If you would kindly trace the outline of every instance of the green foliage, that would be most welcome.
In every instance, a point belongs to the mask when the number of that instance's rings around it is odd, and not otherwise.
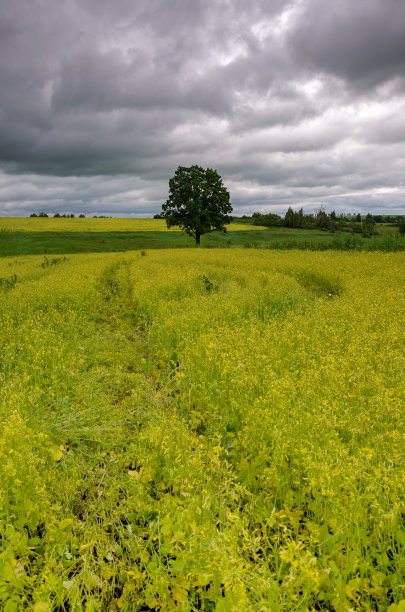
[[[205,275],[201,275],[201,280],[207,292],[216,291],[218,290],[218,287]]]
[[[45,255],[44,258],[43,262],[41,263],[41,267],[44,268],[62,263],[66,261],[66,257],[58,257],[50,259]]]
[[[17,282],[17,278],[16,274],[11,275],[13,276],[5,277],[0,277],[0,289],[10,289],[14,288]]]
[[[363,221],[362,226],[362,233],[364,237],[370,237],[374,235],[375,231],[375,221],[372,215],[368,213],[366,217]]]
[[[256,226],[279,227],[283,225],[283,219],[279,215],[270,213],[268,214],[263,214],[256,212],[251,216],[251,223]]]
[[[324,230],[328,230],[333,232],[337,230],[337,225],[335,221],[336,219],[336,214],[334,218],[327,215],[323,207],[321,207],[317,212],[315,219],[315,227]]]
[[[214,231],[226,232],[225,224],[230,222],[229,215],[232,211],[229,193],[223,184],[222,180],[217,171],[209,168],[205,170],[199,166],[195,165],[189,168],[179,166],[174,175],[169,182],[169,198],[162,206],[162,215],[166,220],[168,228],[178,226],[189,235],[195,238],[196,244],[200,244],[200,237],[204,234]]]
[[[285,214],[284,221],[284,225],[291,228],[298,227],[302,228],[304,225],[304,217],[302,208],[297,212],[293,211],[293,210],[290,206]]]

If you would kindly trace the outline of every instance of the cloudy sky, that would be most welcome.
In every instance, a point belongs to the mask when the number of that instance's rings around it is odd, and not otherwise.
[[[116,216],[150,216],[159,211],[168,194],[168,181],[179,165],[216,167],[229,191],[236,215],[262,211],[284,213],[289,204],[311,213],[322,204],[327,210],[405,214],[405,0],[113,0],[2,0],[0,4],[0,216],[24,216],[34,211],[109,214]]]

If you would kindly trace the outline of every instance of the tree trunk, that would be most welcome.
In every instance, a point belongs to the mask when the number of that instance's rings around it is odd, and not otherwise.
[[[200,235],[198,234],[195,235],[196,244],[199,245],[200,245]]]

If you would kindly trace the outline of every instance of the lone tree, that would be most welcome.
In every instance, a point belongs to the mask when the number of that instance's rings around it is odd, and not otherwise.
[[[225,224],[231,222],[228,214],[232,212],[229,193],[223,184],[222,180],[217,171],[209,168],[205,169],[194,164],[190,168],[179,166],[174,175],[169,182],[169,198],[162,206],[162,217],[166,219],[167,227],[177,226],[195,239],[197,245],[200,244],[200,238],[203,234],[215,231],[226,232]]]

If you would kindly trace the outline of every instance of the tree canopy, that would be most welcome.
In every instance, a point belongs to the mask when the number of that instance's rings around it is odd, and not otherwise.
[[[232,211],[229,192],[223,184],[221,177],[216,170],[209,168],[205,169],[196,165],[189,167],[179,166],[174,175],[169,182],[169,198],[162,206],[162,217],[166,219],[167,227],[177,226],[195,239],[196,244],[200,244],[200,238],[203,234],[215,231],[226,231],[225,225],[231,221],[229,215]]]

